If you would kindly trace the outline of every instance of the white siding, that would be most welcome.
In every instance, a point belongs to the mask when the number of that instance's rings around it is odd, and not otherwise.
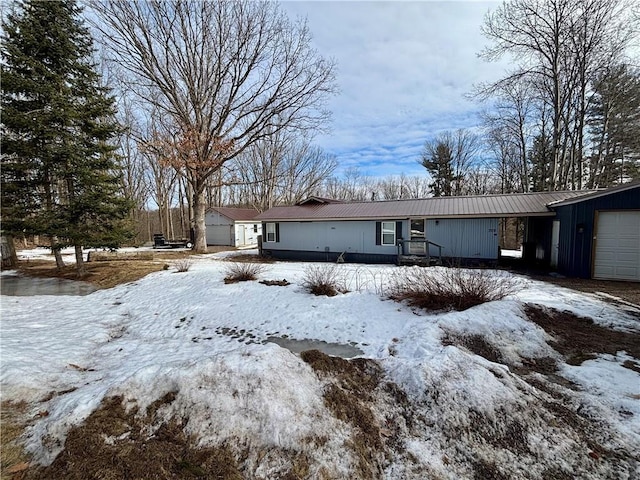
[[[595,252],[593,278],[599,279],[640,281],[640,211],[614,211],[610,212],[599,212],[597,218],[597,226],[595,242]]]
[[[240,247],[257,245],[258,241],[258,237],[261,233],[262,228],[259,222],[244,223],[236,222],[235,227],[235,246]],[[254,231],[254,224],[257,228],[257,232]]]
[[[207,245],[226,246],[230,246],[234,245],[232,237],[233,227],[232,225],[206,225],[206,237]]]

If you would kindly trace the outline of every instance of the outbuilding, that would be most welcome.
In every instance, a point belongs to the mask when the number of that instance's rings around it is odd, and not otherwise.
[[[614,280],[640,281],[640,182],[632,182],[608,189],[594,192],[574,198],[569,198],[552,203],[548,206],[556,213],[551,225],[551,266],[556,267],[560,273],[573,277]]]
[[[258,237],[262,232],[262,227],[261,222],[255,219],[259,212],[253,209],[224,207],[213,207],[208,209],[205,215],[206,233],[207,245],[243,247],[256,246],[258,242]]]

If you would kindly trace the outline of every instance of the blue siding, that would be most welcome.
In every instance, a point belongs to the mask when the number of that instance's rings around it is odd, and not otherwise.
[[[565,206],[556,207],[556,219],[560,221],[558,264],[558,271],[569,276],[584,278],[591,278],[593,255],[593,243],[595,215],[596,211],[640,209],[640,187]]]
[[[376,221],[372,220],[348,221],[333,221],[279,222],[279,242],[263,242],[263,251],[276,258],[324,261],[335,261],[340,254],[344,253],[344,260],[352,262],[377,263],[395,262],[398,250],[396,245],[377,245]],[[426,223],[426,233],[427,239],[443,246],[442,257],[459,258],[473,260],[498,260],[498,219],[470,218],[468,219],[429,219]],[[383,221],[401,222],[402,238],[409,238],[410,220],[390,219]],[[438,249],[431,245],[430,254],[437,257]],[[262,232],[267,232],[264,224]]]

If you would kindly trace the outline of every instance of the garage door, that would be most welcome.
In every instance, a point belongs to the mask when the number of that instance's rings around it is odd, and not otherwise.
[[[225,225],[206,225],[206,231],[207,245],[220,245],[224,246],[229,245],[233,245],[232,240],[232,230],[233,226]]]
[[[598,212],[597,221],[594,267],[593,277],[597,279],[626,280],[640,281],[640,211],[618,211],[616,212]]]

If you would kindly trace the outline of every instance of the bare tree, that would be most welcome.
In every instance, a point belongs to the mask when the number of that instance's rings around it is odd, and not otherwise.
[[[228,161],[238,156],[254,143],[282,129],[297,130],[319,129],[325,126],[329,115],[322,107],[327,95],[335,92],[334,65],[323,58],[312,48],[309,30],[305,22],[291,23],[274,2],[245,0],[129,2],[115,0],[91,3],[100,18],[95,25],[120,68],[126,72],[138,95],[154,106],[160,114],[172,118],[176,129],[173,133],[175,155],[170,163],[185,176],[192,190],[195,251],[206,252],[205,217],[207,180]]]
[[[504,92],[504,86],[524,81],[533,87],[529,93],[545,105],[539,111],[549,115],[549,130],[552,156],[549,189],[582,188],[583,175],[583,144],[585,121],[590,95],[590,85],[602,69],[622,53],[633,37],[635,30],[626,12],[629,2],[625,0],[514,0],[504,3],[485,17],[483,32],[493,43],[481,53],[488,60],[495,60],[509,53],[514,60],[515,70],[489,88],[496,92]],[[539,132],[539,136],[546,136],[546,132]]]
[[[266,210],[277,204],[293,204],[317,192],[325,181],[333,172],[337,165],[335,158],[325,153],[318,147],[313,146],[308,139],[295,136],[288,132],[281,131],[254,144],[234,161],[234,169],[241,192],[241,203],[249,205],[261,211]]]
[[[484,114],[484,122],[487,132],[485,140],[490,150],[494,153],[495,160],[493,168],[500,176],[503,193],[514,191],[525,192],[529,190],[530,184],[530,168],[528,156],[528,150],[531,144],[534,130],[532,123],[537,112],[537,104],[532,86],[522,77],[519,81],[505,82],[499,84],[481,94],[481,98],[487,99],[492,96],[493,104],[492,110]]]

